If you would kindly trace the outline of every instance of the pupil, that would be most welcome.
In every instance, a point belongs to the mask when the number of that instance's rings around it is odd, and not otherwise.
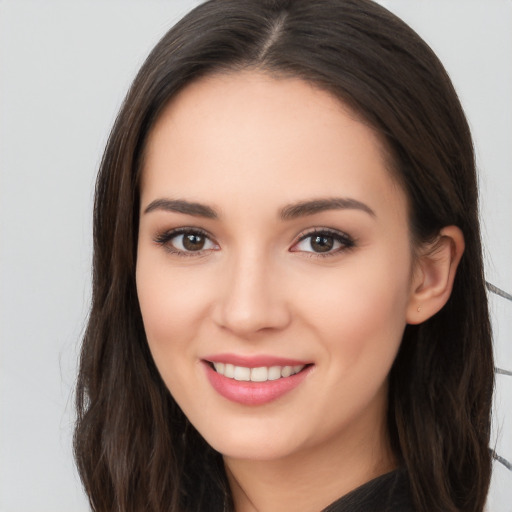
[[[204,246],[205,242],[205,238],[203,236],[195,234],[188,234],[183,237],[183,245],[185,249],[192,251],[196,251],[201,250]]]
[[[325,236],[316,236],[312,238],[311,245],[312,249],[316,252],[327,252],[332,249],[333,245],[334,245],[334,241],[333,237]]]

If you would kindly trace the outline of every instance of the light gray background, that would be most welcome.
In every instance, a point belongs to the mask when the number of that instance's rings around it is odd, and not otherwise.
[[[112,122],[133,76],[152,46],[197,1],[131,0],[0,0],[0,512],[79,512],[89,510],[73,466],[70,444],[73,420],[72,388],[74,383],[79,340],[85,324],[90,292],[91,230],[92,195],[95,175]],[[402,17],[421,34],[439,55],[452,77],[472,126],[481,176],[482,209],[488,281],[511,294],[512,281],[512,0],[381,0],[383,4]],[[512,453],[512,376],[497,375],[495,434],[498,452],[511,461]],[[492,309],[496,340],[497,366],[512,370],[512,302],[492,295]],[[512,473],[497,463],[488,508],[494,512],[512,512]]]

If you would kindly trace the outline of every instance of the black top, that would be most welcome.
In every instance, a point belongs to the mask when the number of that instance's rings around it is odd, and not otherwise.
[[[405,469],[399,469],[378,477],[355,489],[327,507],[321,512],[414,512],[407,473]]]

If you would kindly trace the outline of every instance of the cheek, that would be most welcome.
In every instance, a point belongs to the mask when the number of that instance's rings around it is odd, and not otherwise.
[[[197,280],[190,280],[190,274],[185,271],[171,271],[165,263],[159,262],[157,258],[145,258],[143,251],[139,256],[137,264],[137,292],[149,348],[155,364],[165,384],[187,415],[189,405],[199,402],[198,407],[206,407],[207,404],[202,403],[202,397],[196,397],[193,389],[187,384],[200,369],[197,363],[197,355],[194,351],[196,346],[193,342],[202,326],[207,308],[204,304],[207,300],[204,289],[199,289]]]
[[[163,363],[170,364],[176,359],[186,355],[193,347],[191,341],[196,337],[197,331],[201,328],[208,309],[208,298],[206,294],[208,283],[203,279],[190,279],[190,273],[185,270],[172,272],[166,264],[161,262],[156,258],[146,257],[142,251],[138,259],[136,276],[138,297],[148,343],[156,363],[160,370],[164,372]],[[201,281],[205,286],[197,286]]]
[[[314,292],[303,296],[305,306],[303,310],[310,324],[319,331],[329,357],[337,357],[336,369],[344,373],[354,371],[361,365],[377,368],[385,368],[391,365],[400,344],[406,323],[406,308],[408,301],[409,279],[408,274],[409,262],[404,260],[403,265],[399,266],[390,259],[383,258],[369,259],[360,265],[341,269],[320,287],[308,286]]]

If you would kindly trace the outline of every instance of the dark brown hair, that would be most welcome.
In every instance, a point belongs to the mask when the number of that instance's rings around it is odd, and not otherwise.
[[[348,105],[383,138],[391,156],[393,171],[409,197],[411,230],[417,243],[432,239],[444,225],[458,225],[464,234],[466,248],[457,273],[451,298],[441,311],[423,324],[406,328],[401,348],[390,374],[389,428],[396,455],[408,470],[415,507],[420,512],[483,511],[490,479],[491,457],[488,449],[493,375],[492,347],[480,241],[474,154],[468,125],[452,84],[439,60],[413,30],[385,9],[368,0],[211,0],[196,8],[168,32],[150,54],[133,83],[111,132],[98,175],[94,216],[93,303],[83,343],[77,389],[78,417],[75,434],[75,453],[80,474],[94,511],[220,511],[229,495],[221,458],[208,446],[183,415],[161,380],[148,350],[137,298],[135,273],[141,163],[146,138],[163,108],[180,89],[208,73],[255,69],[279,76],[299,77],[331,93]]]

